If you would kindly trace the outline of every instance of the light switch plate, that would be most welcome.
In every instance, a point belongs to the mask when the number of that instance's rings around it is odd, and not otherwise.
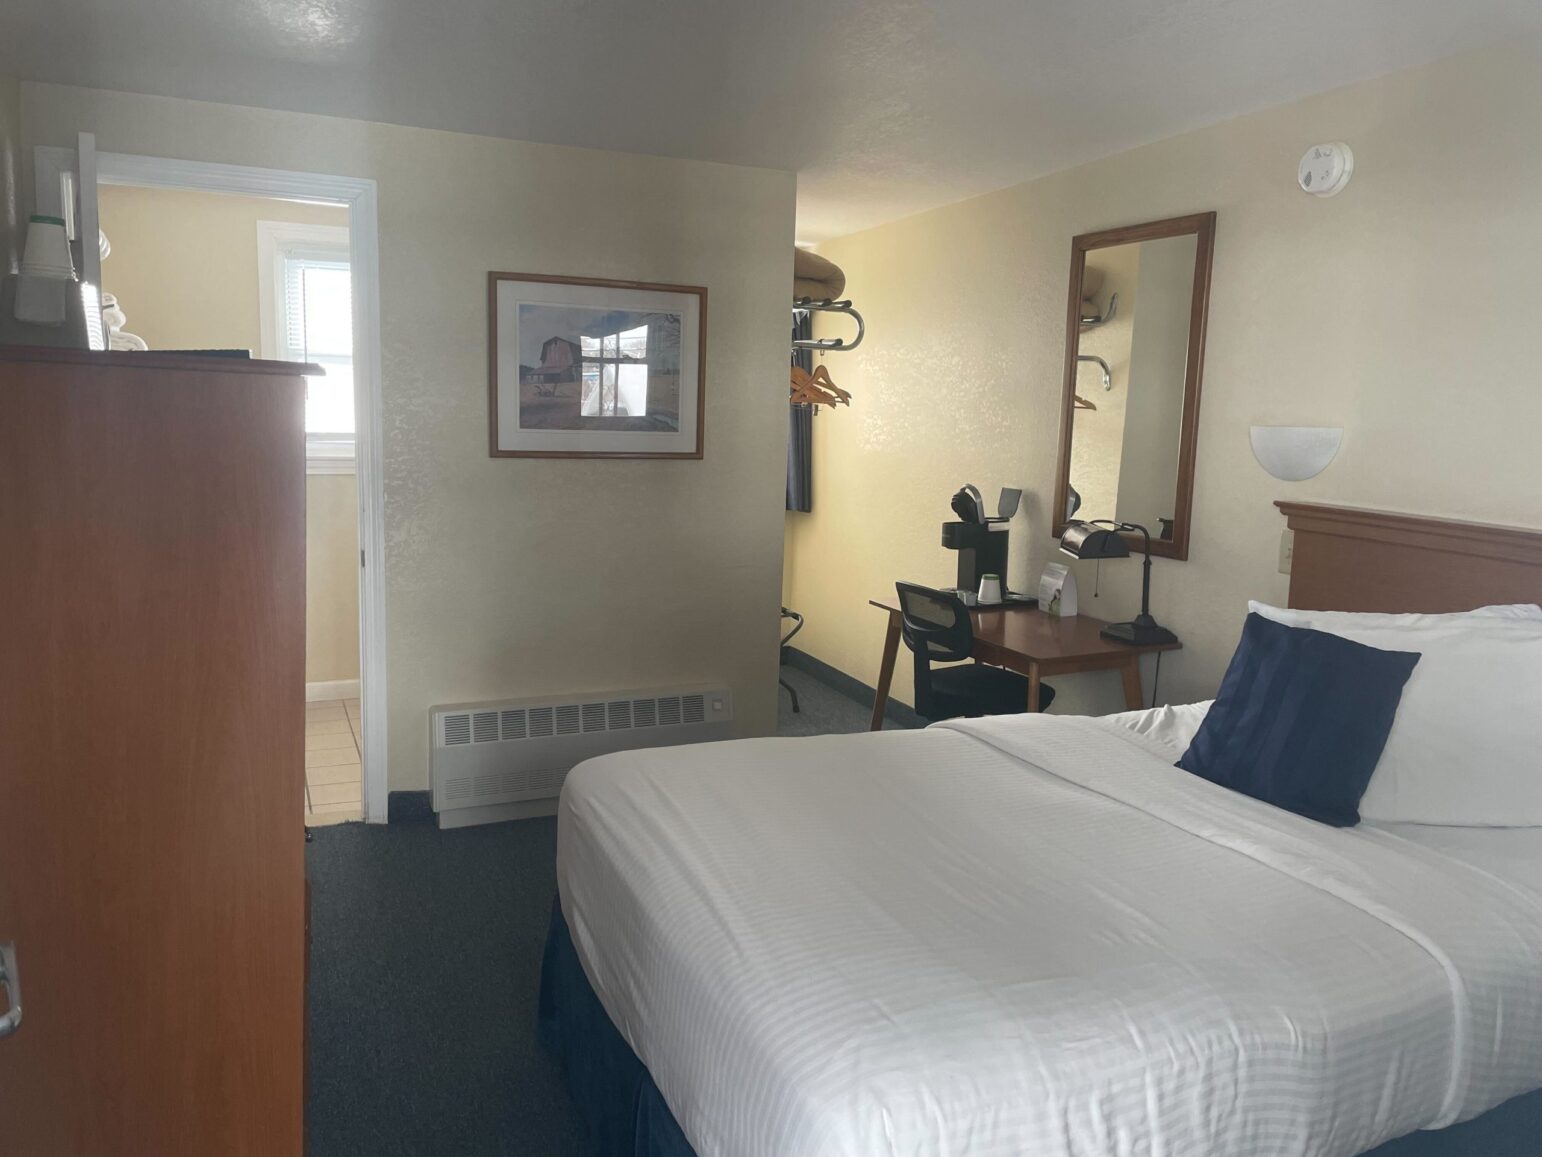
[[[1278,572],[1287,576],[1291,573],[1293,558],[1293,531],[1288,528],[1281,531],[1278,559]]]

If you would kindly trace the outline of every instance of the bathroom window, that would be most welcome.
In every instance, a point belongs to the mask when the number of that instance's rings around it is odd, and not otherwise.
[[[326,376],[306,378],[305,428],[308,469],[311,473],[353,473],[355,448],[351,278],[347,227],[258,222],[260,300],[264,358],[319,364]]]

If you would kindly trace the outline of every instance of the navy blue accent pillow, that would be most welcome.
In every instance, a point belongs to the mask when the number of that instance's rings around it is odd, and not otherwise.
[[[1418,653],[1381,650],[1320,631],[1286,626],[1254,613],[1248,614],[1242,635],[1212,707],[1177,766],[1218,784],[1326,824],[1351,827],[1359,822],[1358,806],[1385,745],[1406,682],[1420,658]]]

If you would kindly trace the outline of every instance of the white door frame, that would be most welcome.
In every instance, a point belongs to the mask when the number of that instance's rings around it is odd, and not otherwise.
[[[379,296],[377,186],[371,179],[101,152],[97,154],[98,183],[186,189],[337,204],[349,208],[350,264],[353,287],[354,365],[356,420],[356,464],[361,562],[359,585],[362,734],[362,800],[366,822],[385,823],[388,817],[385,615],[381,362]]]

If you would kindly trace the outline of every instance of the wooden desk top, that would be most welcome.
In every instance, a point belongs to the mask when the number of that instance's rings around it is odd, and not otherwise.
[[[970,609],[977,648],[977,657],[988,658],[987,652],[996,652],[1003,656],[1018,656],[1047,663],[1066,661],[1102,660],[1112,663],[1131,655],[1181,649],[1181,642],[1146,645],[1131,645],[1102,638],[1099,633],[1107,622],[1084,614],[1066,618],[1049,615],[1038,607],[1005,606]],[[894,615],[899,613],[897,599],[874,600],[869,603]]]

